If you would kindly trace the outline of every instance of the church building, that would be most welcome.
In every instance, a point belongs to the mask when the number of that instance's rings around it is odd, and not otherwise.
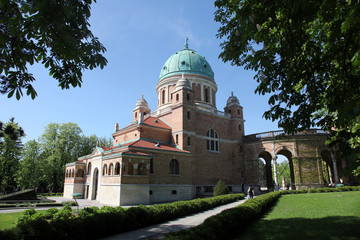
[[[228,186],[231,192],[242,192],[246,183],[243,154],[244,121],[242,108],[237,97],[232,94],[224,105],[223,111],[218,111],[216,100],[217,86],[211,66],[203,56],[189,48],[186,40],[185,47],[168,58],[161,70],[156,88],[157,96],[157,108],[152,112],[143,96],[136,102],[133,112],[133,118],[129,119],[130,125],[123,127],[116,124],[113,134],[113,147],[107,147],[97,146],[91,154],[80,157],[77,162],[66,164],[64,190],[64,197],[71,198],[73,193],[82,193],[86,199],[96,200],[101,203],[113,205],[124,205],[147,204],[170,201],[191,199],[198,197],[212,195],[215,186],[220,179]]]

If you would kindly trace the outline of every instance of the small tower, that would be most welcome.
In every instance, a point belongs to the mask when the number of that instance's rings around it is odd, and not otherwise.
[[[179,103],[193,103],[194,101],[194,91],[192,90],[190,82],[184,77],[184,73],[183,72],[181,77],[177,82],[175,88],[171,94],[171,101],[173,105],[175,105]]]
[[[238,99],[232,92],[230,97],[228,98],[226,106],[224,109],[224,112],[228,114],[230,114],[232,120],[236,120],[236,124],[234,121],[234,129],[237,132],[242,133],[239,135],[244,135],[244,125],[243,112],[243,108],[240,104]]]
[[[144,117],[149,114],[150,114],[151,110],[149,109],[147,101],[144,99],[143,94],[140,99],[137,102],[133,111],[133,122],[139,122],[139,123],[143,121]]]

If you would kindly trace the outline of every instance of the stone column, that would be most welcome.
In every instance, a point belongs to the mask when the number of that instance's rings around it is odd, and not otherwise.
[[[276,155],[273,159],[274,171],[274,176],[275,180],[274,178],[275,183],[274,190],[278,190],[278,186],[277,173],[277,169],[276,162],[277,158]]]
[[[201,88],[200,92],[201,90],[201,101],[204,101],[204,85],[203,84],[199,85],[201,86],[200,90]]]
[[[339,179],[338,174],[336,163],[336,159],[332,151],[331,152],[331,157],[333,165],[334,174],[335,180],[335,184],[338,184],[339,183]]]

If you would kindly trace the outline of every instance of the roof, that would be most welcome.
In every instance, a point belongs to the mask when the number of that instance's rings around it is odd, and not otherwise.
[[[184,49],[177,52],[168,58],[162,68],[160,72],[159,81],[160,81],[166,77],[177,75],[182,73],[187,74],[198,74],[209,78],[214,81],[214,73],[210,65],[204,57],[192,49],[188,49],[187,42]]]
[[[142,124],[155,127],[167,129],[171,130],[172,128],[167,124],[159,118],[150,116],[147,116]],[[125,130],[131,128],[131,127],[139,125],[139,123],[135,122],[137,123],[133,123],[123,128],[118,130],[117,132]]]
[[[148,149],[160,151],[166,151],[182,153],[191,154],[191,152],[178,148],[175,146],[171,144],[162,142],[156,142],[148,140],[142,139],[140,139],[130,144],[129,147],[137,148],[142,149]]]

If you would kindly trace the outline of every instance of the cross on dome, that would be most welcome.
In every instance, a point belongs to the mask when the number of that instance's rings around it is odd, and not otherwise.
[[[188,49],[188,39],[189,38],[185,37],[185,46],[184,44],[185,49]]]

